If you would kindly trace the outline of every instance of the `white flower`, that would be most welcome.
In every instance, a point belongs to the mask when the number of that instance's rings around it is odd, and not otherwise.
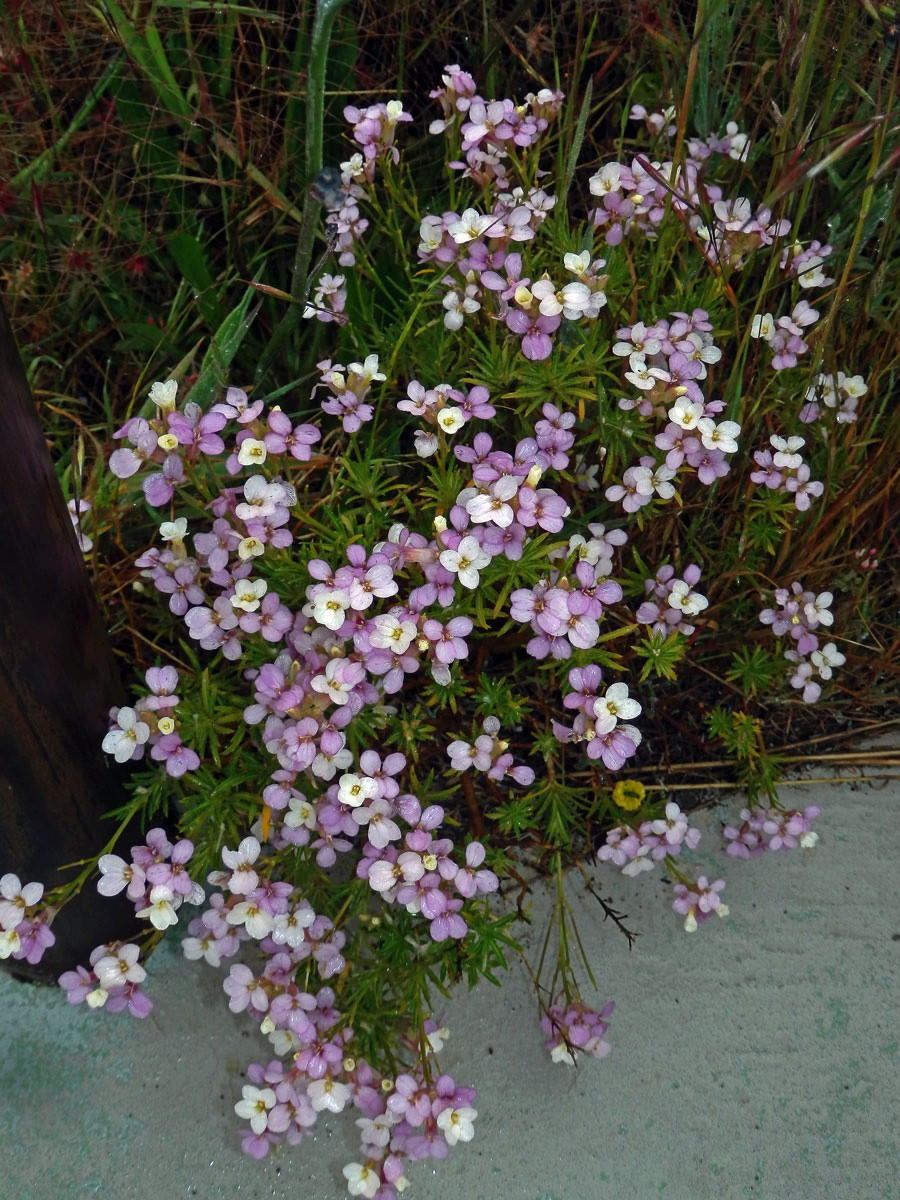
[[[802,848],[809,849],[814,848],[819,839],[819,835],[815,831],[810,831],[800,835],[799,843]]]
[[[152,384],[149,393],[149,399],[158,406],[163,412],[174,410],[177,396],[178,384],[174,379],[163,382],[156,382]]]
[[[350,607],[350,599],[347,593],[340,589],[321,591],[315,598],[312,605],[312,615],[317,622],[329,629],[338,630],[344,622],[346,609]]]
[[[663,499],[669,499],[674,495],[675,489],[669,481],[675,477],[676,472],[662,464],[660,464],[653,469],[641,466],[631,468],[636,490],[639,495],[650,496],[655,492]]]
[[[703,446],[709,450],[717,449],[727,453],[735,453],[739,447],[736,438],[740,433],[741,427],[737,422],[725,421],[717,423],[712,418],[702,417],[697,422],[696,430],[700,433]]]
[[[305,827],[309,829],[315,828],[317,814],[315,806],[305,799],[299,796],[292,796],[288,805],[288,811],[284,818],[284,824],[293,828]]]
[[[621,166],[617,163],[608,163],[599,172],[589,179],[589,188],[592,195],[601,196],[618,190],[621,182]]]
[[[736,122],[731,121],[726,124],[726,132],[730,141],[729,158],[736,161],[746,161],[751,144],[748,135],[739,131]]]
[[[642,352],[634,351],[629,356],[629,371],[625,372],[625,379],[641,390],[652,390],[660,379],[668,381],[669,377],[668,373],[660,369],[647,366],[645,356]]]
[[[682,612],[686,616],[695,616],[708,607],[708,599],[701,594],[691,591],[688,584],[682,580],[674,580],[666,601],[670,607]]]
[[[378,785],[376,780],[370,777],[349,773],[341,776],[339,782],[338,799],[339,803],[355,808],[376,795],[378,791]]]
[[[812,255],[803,262],[797,272],[797,280],[800,286],[804,288],[820,287],[825,285],[826,279],[822,267],[824,260],[816,255]]]
[[[587,271],[591,262],[591,254],[589,250],[584,250],[580,254],[568,253],[564,254],[564,265],[567,270],[577,275],[581,275]]]
[[[821,593],[812,601],[804,604],[804,613],[812,628],[817,624],[829,626],[833,625],[833,615],[830,611],[830,606],[833,600],[833,594],[827,591]]]
[[[0,933],[0,960],[6,959],[17,952],[21,946],[21,941],[18,934],[13,929]]]
[[[163,541],[182,541],[187,531],[187,519],[182,517],[172,522],[163,522],[160,526],[160,535]]]
[[[376,381],[384,381],[387,377],[379,371],[379,359],[377,354],[371,354],[366,356],[364,364],[354,362],[349,364],[348,370],[356,375],[359,380],[363,380],[370,383]]]
[[[478,238],[489,228],[497,222],[497,218],[489,214],[480,214],[475,210],[470,208],[464,211],[460,220],[450,224],[448,231],[450,235],[457,244],[462,244]]]
[[[698,924],[694,914],[694,909],[691,908],[685,918],[683,927],[686,932],[691,933],[696,931],[698,927]]]
[[[479,572],[490,563],[491,557],[483,549],[475,537],[467,536],[462,539],[457,550],[443,550],[439,557],[441,563],[447,571],[457,574],[461,585],[474,590],[479,584]]]
[[[690,400],[685,397],[680,397],[668,411],[668,416],[670,420],[684,430],[692,430],[696,428],[699,422],[703,417],[704,407],[702,403]]]
[[[231,598],[231,603],[234,608],[248,613],[256,611],[260,606],[260,601],[267,591],[267,582],[261,579],[252,580],[240,579],[235,582],[235,593]]]
[[[241,561],[245,562],[249,561],[253,558],[261,556],[265,553],[265,544],[254,536],[243,538],[237,548],[238,556]]]
[[[610,733],[619,720],[629,720],[642,712],[641,704],[629,697],[627,684],[619,682],[609,686],[604,697],[599,697],[594,701],[595,727],[598,734]]]
[[[563,1063],[571,1066],[575,1066],[575,1060],[564,1042],[560,1042],[551,1049],[550,1055],[552,1063]]]
[[[316,914],[308,903],[303,901],[292,909],[289,913],[276,915],[274,919],[274,926],[271,939],[277,944],[282,945],[286,944],[292,949],[299,947],[305,940],[304,934],[306,929],[312,925],[316,918]]]
[[[839,651],[834,643],[828,643],[820,649],[814,650],[810,656],[812,663],[816,666],[819,676],[824,680],[829,680],[832,676],[832,668],[843,665],[846,660],[845,656]]]
[[[39,904],[43,894],[43,884],[36,882],[31,882],[23,887],[17,875],[8,873],[0,877],[0,896],[4,897],[0,903],[0,929],[14,931],[24,918],[26,908]]]
[[[108,732],[102,741],[102,748],[105,752],[113,755],[118,763],[129,761],[134,755],[138,747],[142,745],[148,740],[150,733],[149,725],[139,720],[136,711],[129,707],[122,707],[116,716],[117,726]]]
[[[244,1085],[242,1089],[242,1100],[235,1104],[234,1111],[239,1117],[249,1120],[251,1128],[254,1134],[261,1135],[267,1127],[267,1116],[268,1110],[274,1108],[276,1101],[276,1095],[273,1089],[268,1087],[260,1089],[250,1085]]]
[[[148,919],[155,928],[162,931],[171,926],[177,924],[178,919],[177,914],[171,902],[174,898],[174,892],[166,885],[155,885],[150,892],[150,904],[136,913],[139,918]]]
[[[373,1200],[380,1186],[380,1173],[368,1166],[353,1162],[343,1166],[343,1174],[347,1180],[348,1194],[353,1197],[361,1196],[368,1200]]]
[[[433,252],[440,247],[443,237],[443,225],[440,217],[432,216],[425,216],[420,225],[420,243],[418,249],[420,253],[424,255]]]
[[[146,978],[146,972],[138,961],[139,947],[130,943],[121,947],[115,954],[99,958],[93,969],[99,983],[105,990],[122,986],[127,982],[140,983]]]
[[[340,169],[342,173],[346,173],[353,177],[354,181],[364,178],[365,164],[362,154],[358,153],[353,153],[347,161],[340,163]]]
[[[243,466],[260,466],[266,461],[267,453],[267,447],[263,441],[251,438],[247,438],[241,443],[238,454],[238,462]]]
[[[250,901],[245,901],[238,904],[225,915],[227,923],[233,925],[243,925],[250,936],[257,940],[261,940],[274,930],[274,918],[272,914],[258,907],[257,903]]]
[[[203,938],[187,937],[182,943],[183,956],[189,960],[199,960],[202,956],[209,965],[215,967],[220,966],[221,960],[216,939],[210,931]]]
[[[513,522],[515,515],[514,510],[508,502],[517,494],[521,480],[511,476],[502,476],[491,487],[489,492],[476,494],[465,502],[465,508],[474,524],[491,522],[501,528],[506,528]]]
[[[452,434],[458,431],[465,423],[463,410],[454,406],[445,406],[438,414],[436,420],[439,427],[447,434]]]
[[[401,118],[403,114],[403,105],[401,100],[392,100],[387,102],[386,107],[386,123],[389,125],[395,125]]]
[[[761,338],[768,341],[774,336],[775,330],[775,324],[773,316],[768,313],[755,315],[751,325],[750,336],[756,339]]]
[[[439,444],[439,439],[435,434],[429,431],[421,430],[414,431],[415,449],[418,456],[424,458],[429,457],[437,451]]]
[[[796,469],[802,462],[802,455],[797,452],[806,443],[804,438],[797,436],[791,436],[786,439],[773,434],[769,439],[770,444],[776,451],[773,457],[773,463],[776,468]]]
[[[473,1122],[477,1115],[477,1110],[468,1106],[461,1106],[457,1109],[446,1108],[437,1115],[437,1124],[449,1145],[453,1147],[458,1141],[469,1142],[474,1138],[474,1127]]]
[[[851,377],[845,376],[842,372],[838,372],[838,386],[844,391],[847,396],[858,398],[862,397],[867,391],[867,386],[862,376],[858,374]]]
[[[326,1110],[336,1113],[343,1111],[350,1098],[350,1090],[345,1084],[334,1081],[327,1074],[324,1078],[314,1081],[308,1085],[306,1091],[313,1108],[317,1113]]]
[[[553,316],[563,313],[567,320],[575,320],[586,310],[591,300],[591,293],[589,288],[581,282],[572,282],[557,290],[555,284],[550,279],[540,279],[532,287],[532,293],[540,302],[539,308],[542,315]]]
[[[650,856],[650,846],[644,845],[639,848],[636,856],[622,867],[622,874],[635,879],[639,874],[653,869],[655,865],[655,861]]]

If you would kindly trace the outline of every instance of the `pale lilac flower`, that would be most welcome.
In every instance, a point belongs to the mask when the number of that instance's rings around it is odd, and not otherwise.
[[[237,850],[232,851],[224,847],[222,851],[222,858],[225,865],[231,872],[228,882],[228,889],[235,894],[248,895],[259,886],[259,877],[253,866],[261,851],[261,845],[255,837],[249,836],[241,841]]]
[[[146,977],[146,972],[138,961],[139,946],[129,943],[122,946],[113,954],[102,957],[93,966],[94,972],[101,987],[108,991],[121,986],[128,982],[140,984]]]
[[[0,877],[0,928],[6,931],[13,931],[24,920],[26,909],[39,903],[43,895],[43,885],[38,882],[30,882],[23,887],[18,876],[10,872]]]
[[[138,719],[138,715],[132,707],[121,707],[116,716],[116,726],[105,735],[101,746],[105,752],[113,755],[117,763],[124,763],[135,757],[141,757],[143,753],[143,746],[149,738],[150,730],[146,723]]]
[[[114,896],[127,888],[127,895],[130,900],[137,901],[143,898],[145,891],[145,871],[136,863],[126,863],[119,855],[107,854],[100,857],[97,863],[102,876],[97,883],[97,891],[104,896]]]

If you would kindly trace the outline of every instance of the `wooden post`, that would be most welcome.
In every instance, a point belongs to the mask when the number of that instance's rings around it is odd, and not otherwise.
[[[122,772],[113,769],[100,748],[110,706],[124,700],[111,647],[48,451],[7,315],[0,301],[0,816],[0,875],[11,871],[25,883],[37,879],[46,889],[73,877],[59,872],[58,867],[96,854],[115,828],[100,815],[126,802]],[[18,977],[49,980],[87,958],[92,947],[134,931],[133,907],[125,900],[100,897],[92,880],[72,902],[60,911],[52,925],[57,941],[37,966],[9,958],[2,964]]]

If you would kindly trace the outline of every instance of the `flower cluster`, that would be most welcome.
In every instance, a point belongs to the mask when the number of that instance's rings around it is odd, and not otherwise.
[[[804,328],[815,323],[819,317],[819,312],[811,307],[806,300],[801,300],[794,305],[790,314],[775,318],[770,313],[758,314],[752,321],[750,335],[755,339],[765,341],[773,352],[772,367],[776,372],[796,366],[800,355],[804,354],[810,348],[803,338]]]
[[[818,805],[810,805],[801,810],[785,810],[761,807],[745,808],[740,811],[741,826],[727,825],[722,833],[728,843],[727,852],[729,856],[747,859],[758,856],[768,850],[773,852],[784,849],[813,848],[818,840],[818,834],[811,830],[812,821],[821,814]]]
[[[735,121],[727,121],[725,135],[710,134],[706,138],[688,137],[687,142],[688,153],[692,159],[699,161],[709,158],[714,153],[725,155],[735,161],[742,162],[747,160],[751,145],[747,134],[740,132],[739,127]],[[661,112],[648,112],[644,105],[636,104],[630,110],[628,119],[642,122],[652,137],[674,137],[677,132],[677,125],[673,123],[676,116],[676,108],[670,104]]]
[[[464,161],[451,161],[448,166],[461,172],[479,187],[507,191],[510,187],[509,170],[510,146],[517,152],[537,144],[558,114],[564,98],[563,93],[544,88],[534,94],[530,92],[519,106],[511,99],[489,101],[478,95],[475,80],[457,64],[446,65],[442,80],[443,86],[428,93],[441,107],[444,117],[430,122],[429,132],[436,135],[447,132],[460,138]]]
[[[196,752],[182,742],[176,717],[179,700],[177,693],[179,675],[173,666],[148,668],[145,681],[151,693],[137,700],[134,707],[111,708],[110,713],[112,727],[103,739],[102,748],[120,763],[142,759],[149,744],[151,759],[164,763],[167,775],[177,778],[200,767],[200,759]],[[170,608],[180,596],[184,605],[172,609],[183,616],[190,598],[202,599],[203,593],[185,578],[179,582],[177,571],[169,575],[161,565],[153,569],[159,573],[158,590],[170,593]]]
[[[341,164],[339,174],[335,168],[325,168],[316,182],[315,192],[329,214],[328,230],[331,241],[338,253],[338,265],[351,268],[356,262],[355,247],[369,226],[369,221],[360,214],[359,202],[369,196],[378,162],[388,158],[395,164],[399,161],[399,151],[394,142],[398,126],[413,120],[403,108],[402,102],[396,100],[385,103],[381,102],[362,108],[347,105],[342,115],[352,126],[352,139],[361,148]],[[324,274],[318,279],[312,302],[305,305],[303,317],[342,324],[346,294],[344,276]]]
[[[49,927],[56,910],[41,903],[44,892],[43,885],[38,882],[31,882],[23,886],[18,876],[8,873],[0,877],[0,959],[26,960],[31,966],[39,963],[45,951],[55,944],[56,938]]]
[[[833,615],[830,609],[833,597],[831,592],[814,593],[803,589],[802,584],[795,581],[789,590],[781,588],[774,591],[777,609],[769,608],[760,611],[759,618],[762,624],[770,626],[776,638],[788,633],[794,646],[785,652],[785,657],[795,668],[790,681],[793,688],[801,690],[804,703],[815,703],[821,695],[821,685],[814,679],[815,674],[824,682],[831,679],[834,668],[846,662],[845,657],[831,641],[820,647],[819,638],[815,631],[833,624]]]
[[[157,827],[148,831],[145,844],[131,846],[131,860],[127,862],[116,854],[104,854],[98,860],[100,875],[96,887],[100,894],[111,897],[125,891],[128,899],[134,903],[137,917],[149,920],[156,930],[163,931],[178,921],[177,911],[183,903],[201,904],[205,897],[204,889],[189,876],[188,865],[194,853],[194,845],[189,839],[181,839],[172,844],[162,828]]]
[[[95,947],[90,956],[90,969],[80,966],[59,976],[59,983],[66,993],[67,1002],[74,1005],[84,1002],[92,1009],[102,1008],[107,1012],[121,1012],[127,1008],[131,1016],[140,1019],[147,1018],[153,1007],[153,1002],[140,986],[146,976],[146,971],[139,961],[140,948],[132,943],[117,942]]]
[[[667,564],[660,568],[654,578],[645,580],[644,589],[648,598],[638,607],[634,619],[640,624],[650,625],[652,632],[667,635],[677,632],[690,637],[695,631],[695,627],[687,618],[695,617],[708,607],[708,599],[693,589],[700,579],[701,571],[697,564],[688,564],[683,573],[683,578],[675,578],[675,567]]]
[[[483,867],[485,849],[479,842],[469,842],[465,852],[465,865],[460,866],[452,859],[453,841],[448,838],[435,838],[434,833],[443,821],[445,810],[436,804],[423,810],[414,796],[402,796],[398,802],[398,812],[410,828],[405,836],[402,849],[387,844],[387,839],[380,847],[371,837],[357,866],[357,877],[368,880],[370,887],[379,894],[384,902],[401,904],[411,913],[421,915],[427,920],[430,939],[436,943],[465,937],[468,927],[460,911],[466,899],[495,891],[500,886],[496,875]]]
[[[681,881],[675,883],[673,889],[675,898],[672,903],[672,910],[685,917],[684,928],[686,932],[693,932],[715,912],[720,917],[726,917],[729,912],[728,906],[721,902],[720,893],[725,888],[725,881],[720,878],[710,884],[706,876],[701,875],[695,882],[689,884]]]
[[[482,214],[474,209],[425,217],[420,225],[419,260],[454,269],[458,274],[448,273],[442,281],[450,287],[443,299],[445,328],[459,330],[467,317],[483,309],[494,320],[502,322],[510,332],[521,338],[522,354],[532,361],[547,359],[553,350],[553,335],[564,321],[595,320],[607,302],[605,291],[607,276],[601,273],[606,260],[593,260],[589,251],[563,254],[563,266],[570,278],[560,285],[545,274],[535,281],[525,274],[522,255],[510,245],[531,241],[556,200],[541,189],[516,189],[496,199],[491,211]]]
[[[488,716],[483,723],[483,733],[476,738],[473,745],[459,739],[451,742],[448,749],[452,767],[462,773],[470,767],[487,773],[488,778],[500,780],[508,776],[526,787],[534,781],[535,775],[533,768],[525,766],[513,766],[513,757],[508,751],[508,743],[498,738],[500,723],[496,717]]]
[[[773,434],[768,441],[773,450],[754,451],[753,457],[758,468],[750,474],[751,480],[769,489],[793,495],[795,506],[800,511],[806,511],[810,506],[812,497],[820,497],[824,491],[824,484],[810,479],[810,469],[803,461],[800,451],[806,441],[798,436],[784,438]]]
[[[406,397],[397,403],[398,410],[410,413],[424,420],[430,428],[416,430],[414,434],[416,454],[425,459],[435,453],[441,443],[440,434],[452,436],[473,418],[490,419],[496,415],[496,410],[489,402],[490,394],[484,386],[471,387],[467,394],[443,382],[428,390],[417,380],[412,380],[407,387]]]
[[[723,199],[722,189],[704,177],[705,159],[688,154],[681,169],[670,161],[660,163],[641,155],[633,158],[630,165],[614,162],[605,164],[589,181],[590,192],[600,203],[593,213],[594,226],[605,230],[605,241],[610,246],[620,245],[633,229],[653,239],[668,211],[686,221],[702,246],[709,261],[717,266],[741,267],[749,253],[787,234],[791,228],[788,220],[773,221],[771,210],[761,206],[754,211],[748,198]],[[712,212],[709,222],[700,214],[709,210],[711,204]]]
[[[477,1112],[472,1106],[476,1090],[458,1085],[451,1075],[426,1073],[420,1054],[414,1067],[393,1077],[380,1075],[363,1059],[355,1059],[347,1050],[353,1035],[334,1006],[335,992],[326,986],[313,995],[303,994],[304,1004],[295,1006],[297,1032],[283,1029],[269,1035],[294,1047],[290,1067],[277,1058],[266,1065],[251,1063],[247,1071],[250,1083],[243,1087],[242,1099],[235,1104],[235,1113],[250,1124],[242,1137],[242,1149],[257,1159],[265,1158],[273,1144],[296,1144],[311,1134],[321,1112],[339,1113],[354,1107],[361,1115],[355,1122],[360,1132],[360,1162],[350,1162],[342,1169],[350,1195],[373,1200],[395,1200],[409,1184],[403,1172],[406,1162],[445,1158],[453,1145],[472,1140]],[[426,1021],[426,1059],[433,1059],[448,1032]]]
[[[673,800],[666,804],[663,817],[642,822],[636,830],[627,825],[621,824],[607,831],[605,844],[596,852],[598,859],[621,868],[622,874],[633,877],[653,869],[656,863],[679,854],[684,846],[694,849],[700,841],[700,831],[689,825],[687,817]]]
[[[598,1013],[580,1001],[566,1002],[561,996],[556,1002],[550,1005],[541,1021],[541,1028],[548,1036],[545,1046],[550,1053],[551,1061],[574,1066],[576,1052],[590,1054],[599,1059],[610,1054],[611,1046],[604,1038],[608,1025],[608,1021],[614,1010],[615,1002],[609,1002]]]
[[[805,424],[810,424],[823,417],[827,411],[832,410],[836,421],[840,424],[852,423],[856,421],[858,401],[867,391],[867,384],[861,375],[848,376],[841,370],[835,374],[819,374],[815,382],[808,387],[805,396],[805,402],[799,414],[800,421]]]
[[[641,705],[629,696],[627,684],[615,683],[602,690],[602,669],[594,664],[583,668],[572,668],[568,674],[569,684],[574,690],[563,698],[564,707],[576,710],[577,714],[571,728],[553,720],[552,726],[554,735],[560,743],[573,743],[586,742],[586,753],[590,759],[600,758],[608,770],[619,770],[627,759],[635,754],[642,739],[640,731],[628,721],[641,713]]]
[[[313,389],[313,397],[320,386],[329,388],[331,395],[321,402],[322,410],[330,415],[340,417],[345,433],[356,433],[364,423],[372,419],[373,407],[365,401],[373,382],[384,381],[386,377],[379,370],[378,356],[373,354],[366,357],[364,363],[353,362],[346,370],[340,363],[332,364],[331,360],[323,360],[316,365],[322,373],[320,381]]]

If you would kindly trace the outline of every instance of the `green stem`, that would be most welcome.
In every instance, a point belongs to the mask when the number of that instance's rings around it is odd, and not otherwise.
[[[285,341],[293,332],[302,316],[302,301],[305,297],[314,241],[318,204],[308,189],[322,167],[325,78],[328,49],[333,22],[346,0],[318,0],[312,33],[307,88],[307,103],[305,157],[307,188],[292,270],[291,298],[294,303],[285,312],[260,360],[256,375],[257,382],[266,374]]]

